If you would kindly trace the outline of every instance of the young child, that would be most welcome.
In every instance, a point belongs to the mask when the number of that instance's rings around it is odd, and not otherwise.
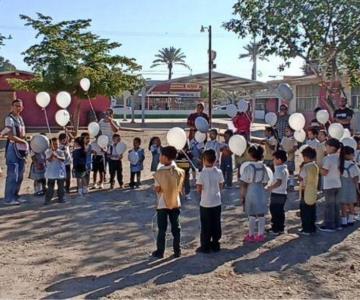
[[[342,227],[351,226],[354,224],[354,205],[357,201],[357,197],[359,177],[359,169],[354,160],[354,148],[347,146],[343,146],[340,152],[340,163],[339,168],[341,176],[341,188],[339,192],[339,197],[341,205],[341,223]]]
[[[216,158],[216,154],[214,150],[210,149],[205,151],[203,154],[203,163],[204,167],[197,180],[197,191],[201,193],[200,210],[201,231],[200,240],[201,245],[197,250],[197,252],[209,253],[211,250],[215,252],[220,251],[220,245],[219,241],[221,237],[221,189],[223,188],[224,180],[222,172],[215,166]]]
[[[312,234],[316,232],[316,211],[317,191],[319,175],[319,168],[315,162],[316,158],[316,151],[310,147],[306,147],[302,152],[303,160],[303,164],[301,168],[299,176],[300,182],[301,199],[300,202],[300,215],[302,223],[302,229],[298,232],[303,235],[308,235]]]
[[[65,157],[65,164],[66,172],[65,185],[65,189],[66,193],[69,193],[70,192],[71,180],[71,170],[72,158],[70,153],[69,140],[69,139],[66,133],[63,133],[59,134],[59,149],[63,151],[64,151]]]
[[[285,135],[282,139],[280,145],[281,149],[285,151],[287,155],[287,159],[286,163],[288,168],[289,174],[290,176],[294,175],[295,169],[295,153],[297,149],[297,142],[294,137],[294,131],[289,127],[288,126],[285,130]]]
[[[242,164],[246,162],[250,161],[250,157],[248,151],[250,145],[247,141],[247,146],[245,151],[242,156],[235,155],[235,166],[237,170],[237,179],[239,182],[240,178],[240,169]]]
[[[340,206],[339,191],[341,187],[341,183],[339,165],[339,157],[338,152],[341,147],[341,143],[337,140],[331,137],[326,143],[326,148],[327,156],[325,156],[322,162],[322,166],[320,172],[323,177],[323,187],[325,198],[325,208],[324,221],[319,230],[327,232],[333,232],[341,228],[340,217]]]
[[[83,132],[81,135],[82,139],[83,137],[84,145],[84,149],[86,153],[86,174],[85,176],[87,184],[86,185],[86,192],[84,193],[87,193],[87,189],[90,183],[90,175],[92,167],[92,152],[90,140],[90,134],[87,132]]]
[[[232,187],[233,177],[233,164],[232,153],[229,147],[229,141],[233,134],[233,130],[226,130],[224,134],[225,143],[223,143],[221,147],[221,151],[220,168],[225,179],[225,183],[226,187]]]
[[[202,161],[201,157],[204,150],[205,145],[204,142],[198,142],[195,138],[195,129],[190,129],[189,138],[189,150],[191,154],[193,164],[198,171],[202,171]],[[196,171],[193,167],[192,170],[192,176],[193,180],[196,179]]]
[[[215,129],[211,129],[209,132],[209,136],[210,140],[206,143],[204,149],[205,151],[211,149],[215,151],[217,159],[216,163],[218,166],[220,157],[221,144],[218,140],[217,142],[218,131]]]
[[[265,148],[264,163],[266,165],[272,169],[273,170],[274,170],[273,161],[273,154],[277,149],[278,142],[276,138],[275,137],[275,132],[273,128],[271,127],[266,127],[265,130],[265,139],[263,142]]]
[[[169,218],[171,225],[171,231],[173,235],[173,249],[175,257],[180,257],[181,253],[180,244],[180,227],[179,218],[181,205],[179,196],[182,189],[184,178],[184,171],[177,167],[174,161],[177,155],[177,151],[174,147],[169,146],[161,148],[160,162],[163,166],[154,173],[155,185],[155,190],[157,194],[157,219],[158,225],[157,248],[152,254],[153,257],[159,258],[163,258],[165,250],[165,241],[168,219]]]
[[[100,189],[104,189],[105,169],[106,149],[102,149],[98,144],[96,140],[90,144],[90,145],[92,153],[92,160],[93,182],[93,188],[95,189],[99,188]],[[99,172],[99,183],[97,180],[97,176]]]
[[[87,172],[86,165],[87,159],[87,155],[85,150],[84,139],[80,137],[76,137],[74,141],[74,149],[72,153],[73,159],[73,169],[74,177],[76,178],[77,182],[77,187],[78,193],[81,197],[88,193],[87,177],[86,179]]]
[[[122,163],[122,161],[123,157],[121,153],[117,153],[117,149],[116,148],[119,143],[120,143],[121,139],[119,134],[114,134],[112,138],[112,143],[109,147],[108,154],[109,162],[110,184],[110,189],[113,189],[115,181],[114,180],[116,174],[119,187],[121,190],[123,187]]]
[[[130,188],[134,189],[136,186],[138,189],[141,184],[141,172],[143,169],[143,162],[145,159],[144,149],[140,148],[141,143],[141,139],[137,137],[133,139],[133,149],[129,153],[132,151],[136,152],[138,154],[138,158],[139,158],[136,164],[130,164],[130,169],[131,173],[130,184],[129,183]],[[135,181],[135,175],[136,177],[136,184]]]
[[[324,152],[320,142],[318,139],[318,135],[319,133],[318,129],[314,128],[309,128],[307,131],[307,137],[306,144],[315,150],[317,154],[316,163],[317,161],[318,166],[321,165],[322,161],[324,157]]]
[[[284,208],[287,197],[287,186],[289,174],[286,163],[287,159],[286,152],[282,150],[274,151],[273,158],[273,162],[275,167],[274,178],[273,183],[266,189],[271,192],[270,201],[270,205],[271,221],[272,225],[271,228],[271,232],[276,235],[280,235],[284,233],[285,225],[285,212]]]
[[[46,176],[48,186],[47,190],[45,194],[45,200],[44,205],[48,205],[53,197],[55,183],[57,184],[57,188],[58,202],[63,204],[65,201],[64,196],[65,192],[64,185],[66,176],[65,159],[65,152],[59,149],[59,143],[57,138],[51,138],[51,148],[46,150],[45,154],[47,162],[46,167],[45,178]]]
[[[185,200],[190,200],[191,198],[190,175],[191,165],[189,159],[191,160],[192,159],[190,150],[189,149],[188,143],[187,142],[182,150],[184,151],[178,151],[178,153],[175,162],[180,169],[184,170],[185,174],[183,188],[184,186],[184,190]],[[184,152],[185,153],[187,154],[185,156]]]
[[[160,161],[161,145],[161,141],[159,137],[155,136],[150,139],[149,146],[148,148],[152,155],[151,170],[151,172],[156,172]]]
[[[249,219],[249,233],[244,237],[244,242],[263,242],[265,239],[264,233],[265,229],[265,216],[268,210],[268,197],[264,186],[268,183],[269,179],[265,165],[262,163],[264,150],[260,145],[251,145],[248,150],[251,162],[245,167],[240,179],[241,185],[241,199],[245,206],[245,211]],[[256,236],[255,231],[256,221],[258,221],[258,232]]]
[[[32,162],[30,167],[30,171],[29,178],[33,180],[34,180],[34,192],[36,196],[44,196],[46,189],[46,180],[45,176],[46,166],[46,157],[45,152],[39,153],[35,153],[33,151],[31,156]]]
[[[357,144],[357,148],[355,152],[355,156],[354,161],[358,164],[356,165],[360,166],[360,136],[355,136],[353,137]]]

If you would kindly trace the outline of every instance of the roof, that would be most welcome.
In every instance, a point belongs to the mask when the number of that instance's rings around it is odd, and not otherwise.
[[[20,70],[16,70],[14,71],[6,71],[0,72],[0,76],[2,75],[17,74],[32,75],[34,75],[34,73],[27,71]]]

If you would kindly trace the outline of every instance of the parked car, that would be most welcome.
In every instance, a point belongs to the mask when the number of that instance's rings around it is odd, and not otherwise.
[[[112,108],[114,112],[115,115],[121,115],[127,113],[125,114],[130,114],[131,112],[131,107],[126,106],[122,105],[113,105]]]

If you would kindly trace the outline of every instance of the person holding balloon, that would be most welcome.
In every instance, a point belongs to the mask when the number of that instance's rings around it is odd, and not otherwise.
[[[34,182],[34,192],[35,196],[43,196],[45,195],[46,187],[46,180],[45,176],[46,164],[46,158],[45,151],[38,153],[31,151],[31,158],[32,162],[30,167],[30,171],[29,178],[33,180]]]
[[[295,153],[297,149],[298,144],[294,137],[294,131],[291,127],[287,127],[285,131],[285,135],[282,139],[280,144],[280,148],[285,151],[287,155],[287,159],[286,164],[288,168],[289,174],[290,176],[294,175],[295,169]]]
[[[93,182],[93,188],[95,189],[100,188],[98,189],[102,189],[104,188],[105,168],[105,156],[107,149],[105,148],[100,147],[96,140],[90,144],[92,153],[93,154],[92,159]],[[97,176],[99,173],[99,181],[97,181]]]
[[[161,145],[161,141],[159,137],[157,136],[150,138],[150,140],[148,150],[151,152],[152,156],[151,168],[151,172],[156,172],[157,169],[160,161]]]
[[[123,186],[122,161],[123,155],[119,151],[118,146],[120,143],[121,139],[119,134],[114,134],[112,139],[112,143],[109,147],[108,152],[109,163],[110,183],[110,189],[114,188],[115,179],[115,175],[116,175],[120,190],[121,188],[122,190]]]
[[[190,114],[187,120],[187,126],[196,130],[195,122],[198,117],[202,117],[203,118],[209,123],[209,116],[205,113],[204,112],[204,108],[205,108],[203,103],[198,103],[196,107],[196,112],[191,114]]]
[[[77,182],[77,188],[79,196],[82,197],[88,192],[87,180],[86,178],[87,172],[86,167],[87,157],[85,149],[84,140],[82,137],[77,137],[74,141],[74,149],[72,153],[73,161],[73,169],[74,177],[76,178]]]
[[[265,148],[264,163],[273,170],[274,169],[273,160],[273,155],[275,151],[276,151],[278,146],[278,142],[276,138],[275,137],[275,132],[273,128],[269,126],[265,128],[265,140],[261,143],[263,144]]]
[[[68,134],[66,133],[63,133],[59,134],[59,149],[65,152],[65,164],[66,172],[65,185],[65,189],[66,193],[70,193],[71,179],[71,169],[72,159],[70,151],[69,140]]]
[[[143,169],[143,163],[145,159],[145,156],[144,149],[140,148],[141,144],[141,140],[139,137],[135,137],[133,141],[133,149],[128,153],[130,157],[131,153],[135,154],[136,158],[136,160],[130,160],[130,172],[131,170],[130,179],[130,185],[129,183],[130,188],[134,189],[136,186],[138,189],[141,184],[141,172]],[[135,181],[135,176],[136,178],[136,184]]]
[[[233,135],[233,131],[228,129],[224,133],[224,140],[225,140],[221,147],[221,151],[220,168],[225,179],[225,184],[228,188],[232,187],[233,179],[233,162],[232,153],[229,147],[229,141],[230,139]]]
[[[215,151],[217,159],[217,165],[219,165],[219,161],[221,152],[221,143],[217,140],[218,134],[218,133],[217,129],[211,129],[209,132],[209,137],[210,139],[205,145],[204,151],[211,149]]]
[[[285,131],[286,129],[289,125],[289,121],[288,106],[284,103],[280,105],[280,111],[278,114],[277,121],[275,126],[277,133],[277,135],[280,142],[285,135]]]

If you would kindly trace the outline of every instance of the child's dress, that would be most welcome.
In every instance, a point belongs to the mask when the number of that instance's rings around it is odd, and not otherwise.
[[[346,160],[344,163],[344,171],[340,178],[341,180],[341,186],[339,193],[340,204],[353,204],[357,202],[357,193],[356,184],[353,179],[354,177],[359,176],[359,169],[356,164],[356,163],[352,161]]]
[[[152,146],[151,144],[150,150],[152,154],[151,172],[156,172],[159,164],[160,163],[160,159],[161,147],[153,144]]]
[[[241,180],[248,184],[245,199],[245,211],[248,216],[265,215],[268,211],[268,195],[265,189],[264,184],[268,183],[269,177],[266,168],[264,164],[260,162],[251,162],[245,168],[241,176]]]
[[[202,169],[202,165],[201,156],[204,148],[204,144],[203,142],[201,143],[198,142],[194,139],[192,139],[189,144],[189,146],[191,153],[192,161],[193,165],[198,169],[196,170],[200,170]]]
[[[72,154],[73,156],[73,165],[74,177],[77,178],[82,178],[86,176],[87,171],[86,169],[87,155],[84,149],[80,148],[76,149],[74,149]]]

